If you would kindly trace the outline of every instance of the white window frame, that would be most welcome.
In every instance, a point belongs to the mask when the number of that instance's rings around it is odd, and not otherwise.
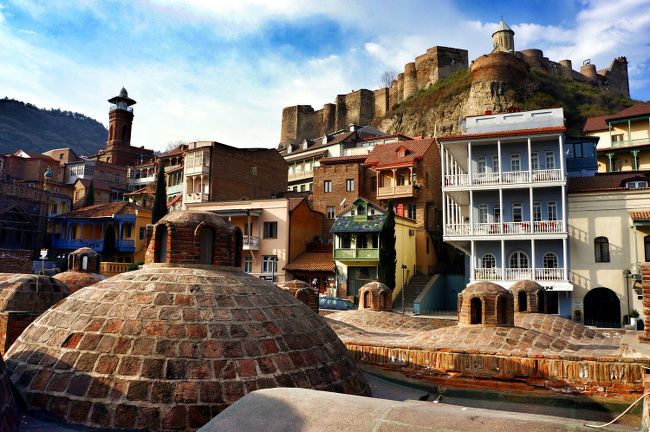
[[[331,220],[335,219],[335,207],[329,206],[326,209],[326,217]]]
[[[332,181],[330,180],[325,180],[324,183],[324,193],[331,193],[332,191]]]
[[[477,172],[482,174],[487,172],[486,156],[480,156],[477,161]]]
[[[510,171],[513,172],[517,172],[521,171],[521,157],[519,153],[512,153],[514,154],[510,154]],[[517,169],[512,168],[515,164],[516,161]]]
[[[533,203],[533,221],[541,221],[542,219],[542,214],[541,203],[538,201],[534,202]]]
[[[512,203],[512,214],[511,214],[513,223],[514,222],[523,222],[523,207],[521,203]],[[519,209],[520,218],[519,220],[515,220],[515,209]]]
[[[539,162],[539,153],[537,152],[532,152],[531,155],[531,170],[535,171],[540,169]]]
[[[486,204],[479,204],[478,209],[478,223],[488,223],[488,205]]]
[[[546,169],[556,169],[555,157],[555,153],[551,151],[546,151],[545,154],[545,163]]]
[[[557,202],[555,201],[548,201],[547,204],[547,219],[551,221],[553,221],[557,220]]]
[[[496,223],[500,223],[501,221],[501,212],[500,203],[494,203],[493,208],[493,222]]]

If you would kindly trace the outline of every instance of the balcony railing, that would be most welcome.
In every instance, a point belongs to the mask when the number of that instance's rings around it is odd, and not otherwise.
[[[512,235],[535,234],[559,234],[565,232],[564,224],[562,220],[544,220],[546,221],[522,222],[486,223],[475,223],[472,231],[470,224],[449,224],[445,225],[445,236],[491,235]]]
[[[260,242],[260,238],[256,236],[243,235],[243,249],[246,250],[259,250]]]
[[[189,193],[185,195],[185,202],[188,203],[192,203],[205,202],[209,201],[209,194],[207,193]]]
[[[399,185],[397,186],[393,186],[379,187],[377,191],[377,198],[383,197],[398,196],[413,196],[414,190],[413,185]]]
[[[167,195],[172,195],[178,193],[180,193],[182,190],[182,184],[176,184],[178,185],[168,186],[167,189]]]
[[[616,141],[612,141],[611,143],[611,147],[615,148],[624,147],[630,147],[650,144],[650,137],[648,138],[643,138],[628,140]]]
[[[185,165],[184,170],[185,175],[205,174],[209,175],[210,171],[210,167],[208,166],[203,165],[195,166],[189,166]]]
[[[334,258],[341,260],[379,260],[379,249],[371,248],[345,249],[339,249],[334,249]]]
[[[100,274],[110,277],[118,274],[126,272],[130,263],[110,262],[100,262]]]
[[[494,267],[490,268],[474,268],[474,280],[491,280],[489,281],[499,280],[515,281],[524,280],[555,281],[564,280],[564,270],[561,268],[542,268],[534,270],[534,279],[533,276],[533,268],[507,268]]]
[[[102,252],[103,250],[104,240],[96,240],[74,239],[53,239],[52,244],[53,248],[58,249],[77,249],[83,247],[87,247],[91,248],[97,252]]]
[[[555,182],[565,180],[561,169],[545,169],[547,170],[517,171],[502,172],[500,177],[498,172],[486,173],[473,173],[470,180],[469,174],[457,174],[445,175],[444,187],[472,186],[495,185],[543,182]]]

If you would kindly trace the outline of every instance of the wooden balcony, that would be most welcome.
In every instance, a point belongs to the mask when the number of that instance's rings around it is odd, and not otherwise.
[[[413,185],[401,185],[399,186],[393,186],[379,187],[377,191],[377,198],[380,199],[399,198],[410,197],[414,197],[414,190]]]
[[[348,260],[379,261],[379,249],[377,248],[343,249],[339,248],[334,250],[334,259],[343,261]]]

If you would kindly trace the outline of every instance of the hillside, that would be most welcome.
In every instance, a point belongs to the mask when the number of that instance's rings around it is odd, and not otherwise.
[[[40,153],[55,148],[70,147],[79,155],[92,155],[105,146],[107,135],[107,129],[100,123],[82,114],[55,109],[51,110],[40,109],[34,105],[10,99],[0,99],[0,154],[12,153],[19,149],[27,151]]]
[[[471,89],[469,73],[465,71],[459,72],[425,90],[418,91],[415,95],[395,106],[382,118],[375,121],[374,126],[389,133],[402,133],[412,136],[431,136],[435,134],[439,136],[460,133],[459,120],[465,116],[478,114],[476,100],[480,101],[480,106],[498,113],[513,106],[527,110],[560,106],[564,108],[568,131],[572,134],[580,134],[586,118],[616,112],[632,105],[635,101],[599,88],[585,82],[581,82],[555,75],[550,75],[539,69],[532,68],[528,81],[523,86],[516,88],[512,87],[483,89]]]

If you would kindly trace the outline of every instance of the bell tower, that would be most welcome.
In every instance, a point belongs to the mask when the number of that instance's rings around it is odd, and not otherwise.
[[[507,52],[511,53],[515,51],[514,38],[514,31],[501,19],[496,30],[492,35],[493,41],[493,48],[492,52]]]

